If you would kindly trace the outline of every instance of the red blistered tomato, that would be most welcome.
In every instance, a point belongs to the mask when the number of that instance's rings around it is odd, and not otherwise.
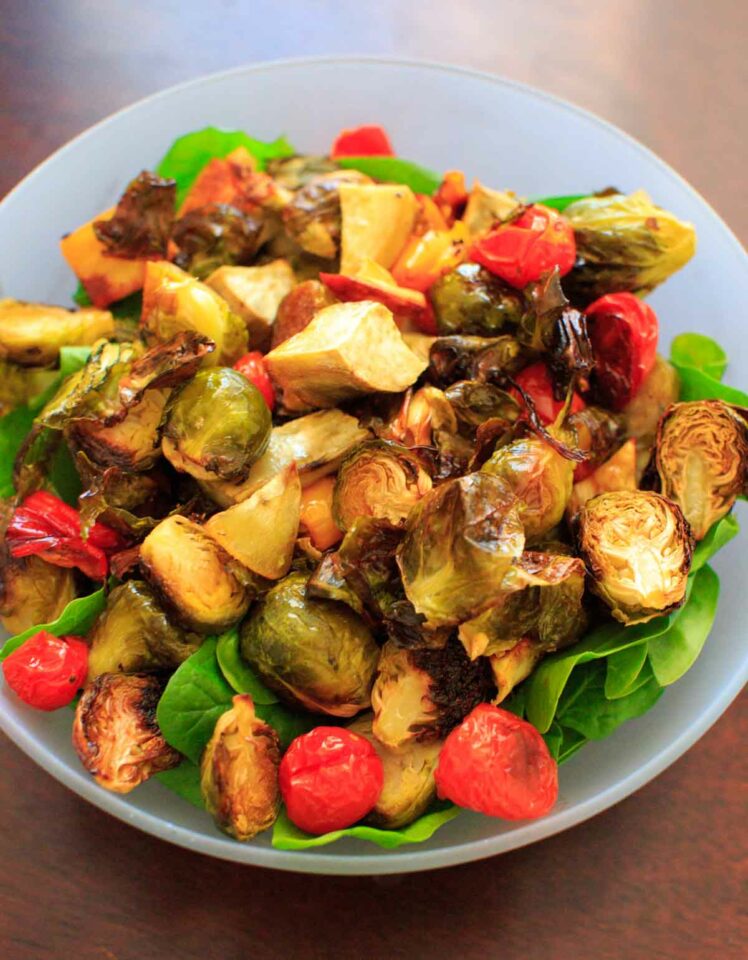
[[[309,833],[322,834],[352,825],[368,813],[374,806],[382,789],[383,775],[382,763],[372,745],[363,737],[342,728],[321,726],[295,739],[283,757],[279,772],[280,791],[289,817],[296,826]]]
[[[257,350],[244,355],[234,364],[234,369],[241,373],[259,389],[269,409],[273,411],[275,404],[275,391],[266,366],[263,354]]]
[[[34,708],[47,711],[55,710],[70,703],[85,682],[88,668],[88,646],[81,638],[70,636],[57,637],[46,631],[41,631],[28,639],[4,660],[2,666],[5,681],[21,700]]]
[[[557,267],[562,277],[573,268],[576,257],[576,247],[573,229],[569,221],[556,211],[541,205],[528,206],[516,220],[497,226],[475,242],[468,254],[469,259],[476,261],[513,286],[520,289],[537,280]]]
[[[514,377],[515,381],[530,398],[541,421],[546,425],[554,423],[565,402],[554,399],[553,386],[549,370],[543,362],[537,362],[525,368]],[[570,412],[577,412],[585,408],[585,403],[581,396],[575,392],[572,399]],[[522,403],[522,397],[517,390],[512,389],[510,393]]]
[[[345,129],[339,133],[334,142],[330,154],[331,159],[356,156],[394,156],[394,151],[386,132],[380,125],[363,125],[356,128]]]
[[[557,766],[540,734],[530,723],[505,710],[488,704],[481,704],[474,709],[461,724],[449,734],[441,751],[435,777],[439,796],[460,806],[492,816],[513,820],[538,818],[549,812],[556,802],[558,791]]]
[[[654,366],[658,341],[659,326],[656,314],[650,306],[631,293],[624,292],[606,295],[593,302],[586,310],[587,326],[594,359],[593,387],[600,403],[614,410],[620,410],[631,401]]]

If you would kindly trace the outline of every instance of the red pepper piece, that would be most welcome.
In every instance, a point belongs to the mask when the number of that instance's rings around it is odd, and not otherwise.
[[[269,409],[273,411],[275,404],[275,392],[262,352],[254,351],[244,355],[234,364],[234,369],[244,375],[261,393]]]
[[[333,143],[330,154],[331,159],[360,156],[394,156],[395,154],[386,131],[380,125],[363,125],[355,128],[344,129],[338,135]]]

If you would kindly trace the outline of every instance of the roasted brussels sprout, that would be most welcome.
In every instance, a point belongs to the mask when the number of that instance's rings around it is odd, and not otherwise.
[[[442,739],[479,703],[490,700],[495,691],[486,659],[470,661],[460,643],[452,637],[442,648],[405,649],[388,640],[382,649],[371,699],[374,713],[372,733],[381,743],[393,750],[402,750],[415,741],[421,743]]]
[[[281,158],[269,160],[266,167],[267,171],[280,186],[290,190],[297,190],[323,174],[338,172],[339,168],[336,163],[325,156],[309,155],[299,155],[287,158]]]
[[[384,438],[401,443],[408,447],[421,446],[440,445],[440,435],[452,435],[457,432],[458,424],[454,408],[443,391],[428,384],[414,392],[408,391],[396,415],[379,434]]]
[[[636,441],[630,438],[607,460],[595,469],[593,473],[574,484],[571,497],[567,507],[567,515],[571,518],[575,517],[583,505],[593,497],[601,493],[625,490],[633,490],[637,489]]]
[[[13,558],[7,554],[0,563],[0,620],[7,631],[12,635],[18,634],[36,625],[50,623],[57,619],[67,605],[76,595],[72,570],[49,563],[37,556]]]
[[[193,331],[213,341],[216,347],[215,352],[205,360],[205,365],[232,365],[247,351],[248,343],[247,330],[244,322],[231,311],[227,303],[212,289],[175,265],[165,261],[151,261],[147,263],[143,295],[143,306],[140,324],[143,335],[149,343],[167,341],[180,331]]]
[[[518,684],[529,677],[542,657],[544,652],[541,645],[532,639],[526,638],[519,641],[508,650],[488,657],[497,691],[493,704],[500,704]]]
[[[441,277],[431,288],[429,292],[434,311],[438,333],[442,336],[459,334],[492,337],[503,331],[506,326],[515,327],[521,319],[524,309],[524,300],[521,293],[504,282],[477,263],[465,262]]]
[[[156,721],[156,708],[164,688],[164,679],[151,675],[102,674],[86,687],[76,707],[73,725],[73,745],[85,769],[106,789],[119,793],[127,793],[154,774],[178,765],[181,755],[164,740]]]
[[[572,491],[575,463],[564,457],[540,438],[532,436],[515,440],[497,450],[483,466],[480,472],[502,479],[518,498],[517,508],[528,541],[534,541],[546,534],[561,521]]]
[[[320,311],[305,329],[266,354],[266,363],[276,385],[282,390],[284,406],[291,411],[305,410],[311,407],[333,407],[340,401],[373,392],[401,392],[414,383],[427,366],[405,344],[390,311],[381,304],[369,301],[334,304]]]
[[[255,574],[270,579],[279,579],[287,573],[290,567],[299,526],[301,503],[301,487],[296,466],[292,464],[257,490],[248,498],[220,513],[215,514],[204,524],[204,529],[229,555]]]
[[[149,673],[176,667],[194,652],[202,641],[202,637],[188,633],[171,623],[159,603],[152,588],[143,581],[131,580],[114,588],[108,596],[106,607],[95,623],[89,636],[90,645],[88,682],[102,674],[125,673]]]
[[[98,339],[114,334],[114,319],[109,311],[93,309],[70,310],[55,306],[25,302],[9,299],[0,299],[0,358],[7,359],[26,366],[44,366],[54,363],[59,357],[60,348],[64,346],[80,346],[94,344]]]
[[[17,406],[26,403],[39,396],[51,387],[57,381],[57,371],[48,368],[28,367],[21,366],[11,361],[7,361],[0,358],[0,418]]]
[[[626,433],[625,421],[623,415],[614,413],[601,407],[587,406],[580,410],[569,414],[565,421],[566,426],[575,433],[577,448],[588,455],[584,463],[584,473],[589,474],[598,466],[606,462],[624,440]]]
[[[209,276],[205,282],[222,296],[233,311],[246,323],[251,349],[268,350],[279,306],[292,289],[295,281],[293,271],[287,260],[281,258],[258,266],[222,266]]]
[[[312,711],[349,718],[369,705],[371,687],[378,657],[378,648],[363,621],[345,605],[331,601],[312,599],[306,596],[307,574],[292,573],[274,587],[254,609],[241,628],[241,649],[243,655],[264,682],[285,701]]]
[[[200,370],[195,377],[176,391],[170,399],[167,407],[163,441],[163,453],[175,468],[202,480],[227,480],[236,482],[246,479],[251,465],[261,456],[268,444],[272,425],[270,411],[260,391],[242,374],[230,368]]]
[[[359,172],[337,169],[333,172],[323,173],[311,179],[298,190],[282,212],[283,223],[288,234],[306,252],[327,259],[334,259],[339,251],[341,232],[341,205],[339,189],[342,183],[370,183],[369,178]]]
[[[697,541],[703,539],[711,526],[728,513],[748,484],[748,426],[745,420],[728,405],[720,400],[705,400],[675,404],[666,411],[659,424],[656,445],[655,465],[663,494],[680,507]]]
[[[677,608],[683,602],[691,563],[693,540],[680,508],[676,504],[656,493],[637,490],[603,493],[588,501],[580,512],[579,547],[592,580],[592,590],[608,604],[614,617],[626,625],[644,622]]]
[[[473,619],[460,624],[459,637],[471,659],[484,655],[498,654],[509,650],[524,637],[532,638],[541,654],[565,647],[579,639],[587,623],[583,602],[585,583],[584,563],[577,557],[532,551],[528,551],[510,568],[492,607]]]
[[[526,541],[515,495],[507,483],[487,473],[476,473],[449,481],[431,491],[417,504],[408,517],[406,536],[398,553],[398,561],[406,594],[418,613],[425,615],[429,627],[455,624],[477,615],[491,605],[512,562],[522,554]]]
[[[136,472],[150,469],[159,458],[161,451],[160,427],[169,390],[149,390],[142,399],[126,413],[123,419],[108,426],[89,419],[75,421],[68,427],[67,436],[72,445],[85,451],[93,461],[102,466],[116,466],[126,470]]]
[[[485,382],[495,382],[499,385],[505,382],[507,374],[513,375],[528,364],[531,354],[515,337],[504,335],[492,338],[455,335],[437,338],[431,345],[428,372],[429,379],[437,386],[446,387],[459,380],[479,380]]]
[[[521,412],[521,407],[517,400],[505,391],[494,385],[476,380],[462,380],[453,384],[444,392],[456,415],[461,430],[465,436],[474,436],[478,427],[489,420],[500,420],[505,421],[507,432],[517,420]]]
[[[142,543],[140,550],[140,561],[144,574],[162,596],[176,620],[188,629],[203,633],[218,633],[235,623],[246,613],[253,596],[249,582],[241,582],[233,571],[235,567],[226,553],[200,526],[184,517],[173,515],[161,521]]]
[[[635,396],[622,412],[627,436],[636,440],[637,483],[641,478],[649,461],[654,445],[660,418],[667,408],[678,400],[680,393],[680,383],[677,371],[668,361],[658,355],[652,370]]]
[[[303,330],[307,327],[317,313],[336,302],[336,299],[328,288],[318,280],[310,279],[293,288],[280,303],[272,328],[272,345],[273,349]]]
[[[220,716],[201,759],[201,791],[207,810],[214,818],[219,828],[240,841],[247,841],[271,826],[277,817],[280,806],[280,795],[278,783],[278,769],[280,762],[280,742],[273,728],[257,717],[251,696],[245,694],[233,696],[232,707]]]
[[[365,737],[374,747],[383,765],[384,780],[381,792],[375,806],[366,818],[366,822],[384,829],[399,829],[414,821],[424,813],[436,796],[436,790],[434,774],[442,744],[438,741],[421,743],[412,741],[399,751],[394,751],[377,740],[372,731],[372,715],[368,714],[353,720],[348,729]]]
[[[639,190],[627,196],[617,193],[584,198],[566,208],[565,215],[574,228],[578,258],[575,267],[563,278],[563,287],[572,302],[582,309],[602,295],[626,290],[641,295],[648,293],[688,262],[695,252],[696,238],[693,226],[677,219],[674,215],[656,206],[644,190]]]
[[[105,255],[127,259],[146,259],[156,257],[166,257],[169,236],[175,213],[176,184],[174,180],[161,178],[145,169],[130,183],[118,203],[113,216],[93,222],[93,229],[96,237],[105,248]]]
[[[335,471],[345,456],[370,436],[369,432],[358,424],[356,418],[337,409],[331,409],[296,418],[272,429],[266,451],[253,465],[246,480],[242,483],[236,484],[213,481],[203,484],[206,493],[220,506],[227,507],[248,497],[283,469],[295,461],[303,488]]]
[[[395,524],[404,521],[412,508],[432,487],[431,477],[424,467],[422,459],[408,448],[383,440],[372,440],[363,444],[344,461],[340,468],[334,489],[333,510],[336,523],[344,531],[349,529],[358,517],[370,517],[386,519]]]
[[[229,204],[212,204],[191,210],[181,216],[172,229],[172,240],[179,249],[173,262],[199,279],[204,280],[223,265],[248,264],[253,260],[263,240],[264,222],[261,217],[241,210]]]

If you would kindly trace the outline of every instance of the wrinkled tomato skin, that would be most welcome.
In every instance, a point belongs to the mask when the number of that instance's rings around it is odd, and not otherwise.
[[[294,824],[308,833],[321,834],[351,826],[367,814],[374,806],[382,789],[383,775],[382,763],[372,745],[364,738],[342,727],[318,727],[294,740],[281,761],[279,772],[280,791],[289,817]]]
[[[633,294],[625,292],[606,295],[593,302],[586,310],[587,326],[595,364],[592,379],[593,392],[600,403],[614,410],[620,412],[634,397],[655,365],[659,328],[657,316],[652,308]]]
[[[515,377],[515,381],[530,398],[541,421],[545,425],[553,424],[564,405],[564,401],[555,400],[551,375],[546,365],[541,362],[537,362],[520,371]],[[575,392],[573,396],[570,409],[571,414],[582,410],[587,406],[581,396]],[[517,390],[511,389],[510,393],[522,404],[522,397]]]
[[[572,225],[555,210],[537,204],[527,207],[516,220],[496,226],[473,245],[468,254],[468,258],[477,262],[515,288],[522,289],[557,268],[561,277],[567,274],[573,267],[576,257],[576,245]]]
[[[41,631],[28,639],[4,660],[2,666],[5,681],[18,697],[31,707],[46,711],[51,711],[67,705],[73,700],[78,690],[84,686],[88,668],[88,646],[82,639],[74,636],[58,637],[45,631]]]
[[[509,712],[488,704],[480,704],[448,735],[441,752],[435,776],[439,796],[460,806],[492,816],[510,820],[534,819],[545,815],[553,808],[558,796],[557,766],[540,734],[531,724]]]
[[[257,350],[244,355],[235,363],[234,368],[243,375],[260,391],[266,404],[271,412],[275,409],[275,391],[265,363],[264,355]]]

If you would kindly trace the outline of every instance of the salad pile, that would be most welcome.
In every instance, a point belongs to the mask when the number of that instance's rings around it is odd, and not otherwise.
[[[448,172],[442,177],[396,156],[381,127],[341,132],[327,156],[300,155],[284,137],[267,144],[241,133],[208,128],[179,138],[155,170],[138,173],[115,205],[61,239],[61,252],[80,281],[73,308],[0,300],[0,495],[3,499],[0,614],[11,636],[0,653],[6,686],[33,709],[74,708],[73,744],[84,767],[104,789],[126,793],[152,777],[207,811],[222,830],[243,842],[272,827],[275,846],[296,850],[352,835],[389,847],[424,840],[463,808],[510,820],[544,816],[557,802],[557,764],[646,710],[695,662],[713,623],[720,585],[707,560],[738,532],[733,507],[748,487],[748,397],[721,382],[727,358],[703,333],[680,334],[663,357],[656,314],[643,298],[694,255],[695,231],[640,190],[527,200]]]

